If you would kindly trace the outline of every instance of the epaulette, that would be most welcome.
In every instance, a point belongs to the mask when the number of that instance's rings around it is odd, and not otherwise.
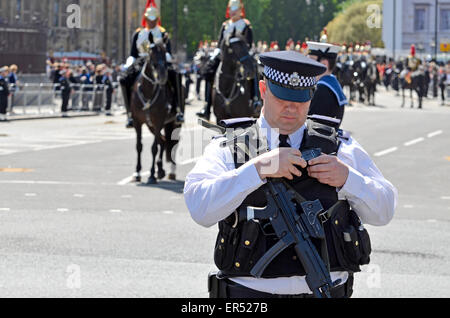
[[[166,32],[166,29],[164,27],[160,26],[158,26],[160,30],[162,33]]]
[[[138,28],[137,28],[135,32],[136,32],[136,33],[141,31],[143,29],[140,27]]]
[[[251,22],[247,19],[243,19],[244,21],[247,25],[251,25]]]
[[[258,119],[246,117],[244,118],[237,118],[225,120],[221,120],[219,123],[220,126],[225,128],[226,129],[230,128],[233,129],[241,128],[244,129],[250,127],[256,123]]]

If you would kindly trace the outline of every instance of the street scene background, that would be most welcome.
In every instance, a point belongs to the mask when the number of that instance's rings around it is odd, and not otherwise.
[[[120,6],[95,4],[79,1],[82,16],[89,6],[98,16],[82,19],[82,28],[71,29],[63,26],[69,15],[65,10],[73,1],[23,1],[0,2],[0,66],[18,64],[17,83],[8,99],[7,121],[0,122],[0,297],[142,297],[207,298],[207,274],[215,269],[213,253],[218,227],[202,228],[192,220],[183,198],[184,180],[215,133],[200,127],[197,114],[205,107],[205,83],[195,66],[195,56],[200,51],[210,54],[224,18],[227,1],[161,1],[162,23],[172,35],[176,48],[174,55],[183,74],[183,83],[192,80],[186,100],[185,119],[174,154],[177,163],[176,180],[165,178],[154,185],[147,185],[154,136],[144,128],[144,142],[142,183],[133,181],[137,157],[135,130],[125,128],[127,118],[117,78],[128,55],[132,32],[139,27],[146,1],[116,1]],[[403,8],[390,9],[393,1],[368,1],[378,6],[385,17],[389,12],[391,21],[356,32],[374,14],[372,22],[377,23],[377,11],[367,11],[369,4],[362,1],[259,1],[245,1],[248,18],[252,21],[256,36],[255,45],[259,52],[286,48],[301,51],[306,39],[321,41],[323,37],[343,47],[343,55],[373,56],[380,74],[375,95],[375,105],[371,105],[355,91],[342,125],[366,150],[386,178],[399,190],[399,200],[393,221],[385,227],[367,226],[372,244],[371,264],[355,275],[354,297],[450,297],[449,263],[450,259],[450,70],[446,49],[450,38],[450,2],[441,0],[436,19],[422,20],[422,1],[402,1]],[[84,70],[97,72],[99,64],[102,76],[110,76],[113,88],[111,108],[106,107],[106,85],[76,82],[65,117],[61,117],[61,95],[51,77],[55,72],[68,69],[81,78]],[[396,63],[411,58],[411,45],[415,46],[414,57],[422,62],[421,69],[427,77],[426,94],[421,93],[422,109],[418,108],[420,95],[407,89],[403,101],[401,85],[396,88],[393,79],[400,76]],[[12,59],[13,46],[6,43],[25,35],[27,29],[34,29],[49,42],[22,59]],[[340,19],[352,10],[361,10],[351,6],[362,6],[365,16],[354,22],[353,31],[339,32]],[[33,6],[53,7],[54,16],[48,20]],[[410,38],[407,21],[417,28],[416,37]],[[20,21],[34,17],[38,27]],[[403,12],[412,12],[410,16],[397,23]],[[22,42],[15,47],[23,52]],[[424,41],[436,35],[435,41]],[[422,21],[427,27],[421,32]]]

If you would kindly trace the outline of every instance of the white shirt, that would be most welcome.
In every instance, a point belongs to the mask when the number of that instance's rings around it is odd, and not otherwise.
[[[205,227],[210,227],[231,215],[242,203],[246,197],[265,183],[259,176],[254,164],[247,163],[236,170],[230,148],[220,148],[222,138],[213,141],[206,149],[203,156],[186,178],[184,193],[185,201],[194,221]],[[349,176],[344,186],[338,192],[338,199],[347,201],[365,224],[380,226],[388,224],[393,217],[398,195],[396,188],[388,181],[384,177],[366,152],[351,136],[348,141],[343,140],[338,153],[337,157],[349,167]],[[260,279],[251,277],[233,278],[232,280],[246,287],[263,292],[275,294],[292,295],[307,293],[311,293],[304,277],[295,276],[286,278]],[[279,144],[279,133],[270,127],[262,115],[257,123],[266,137],[270,149],[276,149]],[[302,141],[306,125],[290,135],[288,141],[293,148],[299,149]],[[341,279],[344,284],[349,274],[345,272],[331,272],[331,280]]]

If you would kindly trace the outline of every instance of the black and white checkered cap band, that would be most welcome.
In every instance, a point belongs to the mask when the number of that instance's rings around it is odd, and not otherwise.
[[[308,77],[297,75],[299,74],[295,72],[291,74],[282,72],[274,69],[268,66],[264,66],[264,73],[267,78],[277,83],[282,84],[282,86],[288,86],[294,89],[297,88],[310,88],[315,86],[317,82],[316,77]]]

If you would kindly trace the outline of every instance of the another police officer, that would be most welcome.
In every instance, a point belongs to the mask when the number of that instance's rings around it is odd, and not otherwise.
[[[7,119],[6,115],[7,111],[8,103],[8,98],[10,94],[9,86],[6,76],[7,78],[8,71],[8,67],[5,66],[0,68],[0,121],[6,121]]]
[[[70,70],[63,70],[61,73],[60,81],[59,81],[61,93],[62,101],[61,109],[62,117],[68,117],[67,112],[68,105],[72,89],[70,80],[71,72]]]
[[[340,84],[337,79],[333,74],[333,71],[336,65],[337,57],[341,47],[326,43],[314,42],[307,42],[309,53],[309,57],[323,64],[327,67],[327,71],[318,77],[317,87],[314,93],[309,112],[309,115],[323,116],[332,118],[337,129],[339,127],[344,117],[345,107],[348,103],[347,99]]]
[[[340,281],[339,285],[331,291],[332,297],[350,297],[352,293],[353,272],[358,272],[360,263],[367,263],[371,248],[366,234],[360,243],[356,237],[363,229],[360,225],[355,228],[353,224],[361,219],[363,223],[380,226],[388,224],[393,217],[397,199],[397,191],[391,183],[387,181],[366,152],[350,135],[325,135],[317,129],[317,123],[307,118],[317,76],[327,71],[324,65],[294,51],[266,52],[259,57],[264,67],[265,80],[259,82],[260,92],[265,104],[261,115],[255,126],[268,145],[242,162],[237,162],[233,147],[221,144],[228,138],[217,138],[206,148],[203,156],[186,178],[184,191],[185,201],[193,219],[202,226],[209,227],[219,223],[219,231],[215,251],[215,263],[220,271],[211,280],[211,297],[250,298],[282,297],[307,298],[312,296],[305,278],[305,270],[291,246],[273,260],[263,273],[262,278],[255,278],[249,273],[253,265],[272,247],[278,242],[270,222],[256,222],[252,219],[245,221],[236,217],[242,209],[246,210],[250,207],[266,207],[265,192],[267,178],[284,178],[300,194],[310,201],[319,200],[327,211],[340,200],[344,208],[321,220],[325,229],[332,282]],[[305,147],[323,146],[321,156],[306,162],[301,155]],[[225,123],[229,127],[246,129],[251,121],[244,119]],[[257,209],[251,209],[254,213],[254,219],[258,217]]]
[[[106,116],[110,116],[112,115],[111,111],[112,101],[112,95],[114,91],[113,82],[112,84],[111,70],[107,68],[106,70],[105,68],[105,72],[102,79],[102,84],[104,85],[105,89],[106,102],[105,107],[105,114]]]

